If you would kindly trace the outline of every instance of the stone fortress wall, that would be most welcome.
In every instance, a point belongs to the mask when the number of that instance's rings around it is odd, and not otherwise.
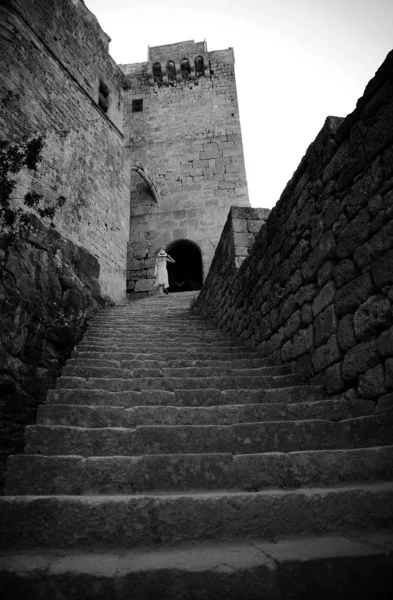
[[[201,251],[205,278],[231,204],[249,206],[234,69],[234,55],[232,49],[208,52],[205,42],[184,41],[180,43],[149,48],[148,62],[121,66],[126,76],[124,123],[125,144],[133,164],[132,177],[130,235],[128,253],[127,291],[149,293],[154,287],[153,273],[156,253],[161,246],[172,251],[179,241],[189,243]]]
[[[296,171],[254,241],[249,239],[249,255],[237,248],[247,240],[241,237],[253,217],[245,208],[241,213],[231,210],[208,276],[197,300],[195,310],[204,317],[256,347],[273,363],[292,363],[300,375],[309,380],[324,383],[328,392],[332,394],[351,389],[359,396],[373,400],[393,393],[393,52],[391,52],[367,87],[355,110],[344,119],[329,117],[315,141],[310,146]]]
[[[22,177],[21,188],[25,193],[30,188],[42,193],[49,202],[62,194],[68,199],[55,219],[56,228],[66,237],[94,254],[100,264],[100,281],[102,292],[110,295],[115,300],[120,300],[125,294],[126,248],[129,233],[129,166],[123,147],[122,123],[123,117],[123,73],[108,54],[109,38],[101,29],[96,19],[81,0],[38,0],[31,2],[20,0],[6,0],[0,8],[0,50],[2,57],[0,68],[1,89],[0,124],[3,139],[18,141],[40,135],[44,137],[43,160],[34,178]]]

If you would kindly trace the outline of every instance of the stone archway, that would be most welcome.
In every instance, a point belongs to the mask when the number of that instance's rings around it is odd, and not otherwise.
[[[167,246],[166,251],[176,261],[175,264],[167,263],[169,283],[169,291],[174,292],[189,291],[201,289],[203,280],[202,255],[200,248],[197,244],[189,240],[182,239],[171,243]]]

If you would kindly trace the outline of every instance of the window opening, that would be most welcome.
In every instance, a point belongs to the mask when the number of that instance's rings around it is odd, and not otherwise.
[[[176,81],[176,69],[175,64],[173,61],[169,61],[167,64],[167,68],[168,80],[169,82],[173,82]]]
[[[159,62],[155,62],[153,65],[152,71],[153,73],[153,79],[155,83],[162,83],[163,78],[162,74],[162,70],[161,63]]]
[[[197,56],[195,60],[195,75],[198,77],[202,77],[205,73],[205,64],[203,60],[203,56]]]
[[[99,96],[98,103],[99,107],[104,113],[108,113],[109,103],[109,89],[107,85],[101,80],[100,79],[99,88]]]
[[[136,99],[132,101],[132,112],[142,112],[143,110],[143,99]]]
[[[200,78],[198,77],[204,76],[204,60],[202,56],[197,56],[195,59],[195,69],[196,77]]]
[[[185,58],[185,59],[182,60],[180,64],[181,69],[181,73],[182,77],[184,80],[188,80],[190,76],[190,72],[191,70],[189,60]]]

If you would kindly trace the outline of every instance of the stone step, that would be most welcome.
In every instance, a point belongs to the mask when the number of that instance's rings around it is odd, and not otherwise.
[[[269,366],[269,361],[265,358],[261,358],[257,353],[245,351],[237,352],[228,352],[228,349],[224,352],[208,351],[201,352],[185,351],[148,351],[144,352],[134,351],[124,351],[114,350],[104,351],[94,348],[90,350],[81,350],[78,346],[78,349],[71,352],[72,358],[93,358],[121,360],[147,360],[182,361],[203,361],[214,365],[220,362],[231,362],[235,360],[262,360],[264,365]]]
[[[224,361],[174,359],[166,360],[164,356],[156,360],[147,359],[145,360],[133,359],[129,360],[120,358],[119,359],[111,358],[109,353],[107,354],[108,358],[95,358],[93,354],[86,358],[86,354],[81,353],[75,357],[67,360],[67,367],[72,366],[89,366],[97,368],[106,367],[114,367],[126,369],[145,368],[187,368],[191,367],[198,368],[213,368],[212,363],[214,368],[237,369],[245,368],[250,369],[265,367],[269,366],[264,358],[252,358],[228,360]]]
[[[62,371],[62,376],[66,376],[88,378],[119,378],[124,379],[157,377],[172,378],[219,377],[252,377],[286,375],[291,373],[291,369],[287,365],[277,366],[265,366],[257,368],[248,368],[236,369],[225,367],[190,367],[172,368],[168,367],[156,368],[140,368],[128,369],[111,366],[105,367],[101,367],[85,366],[81,360],[78,365],[71,365],[67,364]]]
[[[204,352],[205,350],[215,352],[242,352],[246,354],[253,354],[257,351],[253,348],[246,349],[241,343],[231,342],[219,342],[212,341],[211,343],[201,342],[183,342],[173,341],[163,342],[136,341],[109,343],[86,342],[82,341],[78,346],[81,350],[88,350],[94,347],[98,350],[107,350],[116,349],[121,351],[127,349],[131,351],[146,352],[152,351],[156,352],[177,351],[180,353],[184,350],[190,349],[191,351]]]
[[[78,350],[90,352],[94,351],[99,352],[123,352],[143,354],[159,353],[161,356],[174,355],[177,359],[189,354],[199,354],[203,356],[211,354],[237,354],[243,356],[257,354],[257,351],[253,348],[233,344],[224,346],[216,345],[197,344],[181,345],[176,343],[172,344],[127,344],[107,345],[89,344],[82,342],[78,345]]]
[[[360,400],[352,403],[345,399],[340,398],[317,401],[289,404],[285,403],[267,404],[234,404],[205,407],[153,406],[138,406],[127,408],[120,406],[49,404],[38,406],[37,424],[46,425],[62,425],[88,428],[111,427],[135,427],[141,425],[180,425],[229,424],[271,421],[278,421],[316,419],[339,421],[353,417],[377,414],[378,409],[372,401]]]
[[[126,547],[216,539],[235,539],[259,536],[266,538],[311,533],[315,535],[351,529],[367,530],[393,526],[393,483],[389,482],[289,491],[275,490],[252,492],[221,492],[96,496],[7,496],[0,498],[0,547],[8,552],[13,549],[82,547],[91,544],[96,548],[121,546]]]
[[[88,339],[102,341],[106,339],[111,340],[132,340],[136,339],[141,340],[148,338],[153,341],[156,340],[176,339],[183,340],[205,340],[209,341],[213,340],[226,341],[236,340],[238,343],[238,338],[223,333],[219,331],[211,330],[190,330],[189,328],[179,329],[167,328],[165,329],[154,327],[148,329],[139,327],[133,331],[130,331],[129,328],[123,330],[114,328],[110,328],[106,331],[98,327],[96,331],[89,328],[85,334],[83,339]]]
[[[288,375],[243,377],[177,377],[165,378],[161,377],[139,378],[127,379],[123,378],[87,378],[66,376],[62,376],[57,379],[56,386],[60,389],[99,389],[113,391],[138,391],[150,389],[173,391],[183,389],[200,389],[204,390],[210,388],[220,390],[241,389],[274,388],[294,385],[298,382],[298,378],[294,375],[290,374]]]
[[[393,561],[393,530],[372,531],[366,533],[362,531],[287,538],[276,540],[255,538],[248,540],[216,541],[141,549],[115,548],[97,551],[93,546],[82,551],[61,548],[44,551],[18,552],[0,554],[0,572],[3,583],[4,600],[23,598],[30,600],[76,599],[91,600],[124,600],[131,597],[135,600],[199,600],[203,599],[216,600],[288,600],[367,600],[387,600],[393,596],[393,580],[391,576]]]
[[[130,494],[142,492],[158,492],[212,490],[240,490],[255,491],[271,488],[323,487],[347,483],[374,481],[390,481],[393,476],[393,445],[372,448],[305,451],[285,453],[270,453],[235,455],[229,453],[207,454],[184,454],[100,457],[21,455],[11,456],[7,464],[5,495],[68,495],[91,494]]]
[[[288,404],[319,401],[324,398],[322,386],[300,385],[280,388],[239,389],[223,390],[209,388],[205,389],[179,390],[170,391],[164,390],[145,389],[140,391],[132,391],[128,390],[116,392],[108,390],[98,389],[53,389],[48,391],[46,404],[61,404],[123,407],[168,405],[173,406],[216,406],[237,404],[276,403],[284,403]]]
[[[257,454],[267,452],[287,452],[305,450],[340,449],[390,445],[393,438],[393,424],[386,414],[347,419],[339,422],[319,420],[289,421],[279,421],[228,425],[140,426],[134,429],[117,427],[97,428],[85,428],[66,426],[53,426],[35,425],[27,426],[25,430],[25,452],[31,454],[58,455],[104,456],[127,456],[148,454],[205,453]]]

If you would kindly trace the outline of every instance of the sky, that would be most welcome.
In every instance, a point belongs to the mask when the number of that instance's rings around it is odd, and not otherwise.
[[[192,40],[196,42],[206,40],[208,51],[234,48],[236,81],[250,202],[253,207],[273,208],[308,147],[322,127],[327,116],[345,116],[353,111],[367,84],[393,46],[393,0],[195,0],[191,3],[183,0],[84,0],[85,4],[96,16],[103,30],[111,37],[110,54],[119,65],[147,61],[147,47]]]

